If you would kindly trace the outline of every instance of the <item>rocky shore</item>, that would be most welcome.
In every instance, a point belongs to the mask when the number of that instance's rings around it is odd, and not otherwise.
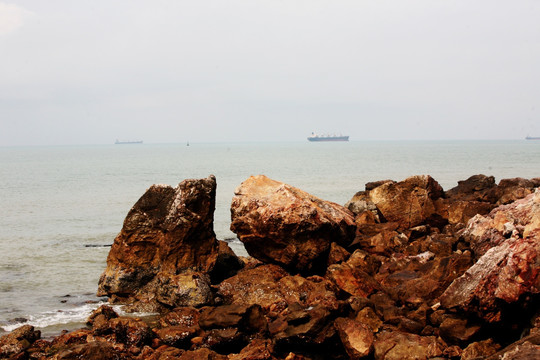
[[[475,175],[446,192],[430,175],[414,176],[398,182],[387,180],[369,183],[344,206],[325,201],[296,188],[261,175],[250,177],[237,188],[231,204],[231,226],[251,257],[238,258],[224,241],[217,240],[213,230],[216,178],[182,181],[176,188],[153,184],[130,210],[108,256],[106,268],[99,281],[98,294],[132,312],[157,313],[154,317],[119,316],[110,306],[101,306],[90,316],[87,328],[61,334],[51,340],[41,339],[40,332],[27,324],[0,338],[0,359],[232,359],[298,359],[540,359],[540,179],[503,179],[497,184],[491,176]]]

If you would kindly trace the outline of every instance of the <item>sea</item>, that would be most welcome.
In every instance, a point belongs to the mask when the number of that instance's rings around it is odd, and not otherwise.
[[[28,323],[41,330],[43,337],[57,335],[63,329],[72,330],[83,326],[88,315],[108,299],[96,297],[98,280],[105,267],[110,246],[121,228],[125,217],[132,206],[152,184],[167,184],[174,186],[186,178],[204,178],[212,174],[217,178],[217,188],[214,230],[218,238],[227,241],[237,254],[246,255],[245,249],[230,230],[230,204],[236,188],[251,175],[263,174],[301,189],[321,198],[343,205],[368,182],[386,179],[399,181],[413,175],[429,174],[446,190],[455,187],[459,181],[476,174],[494,175],[496,179],[519,177],[527,178],[540,177],[540,141],[510,140],[506,141],[385,141],[238,143],[147,144],[67,146],[0,147],[0,335]]]

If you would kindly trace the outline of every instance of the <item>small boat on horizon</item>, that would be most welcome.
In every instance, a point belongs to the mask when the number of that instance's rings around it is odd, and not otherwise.
[[[142,140],[128,141],[121,141],[117,139],[116,138],[115,144],[142,144],[143,142]]]
[[[326,134],[320,135],[313,132],[312,132],[311,136],[307,137],[308,141],[313,142],[337,141],[349,141],[349,136],[345,136],[340,134],[339,135],[333,134],[334,135]]]

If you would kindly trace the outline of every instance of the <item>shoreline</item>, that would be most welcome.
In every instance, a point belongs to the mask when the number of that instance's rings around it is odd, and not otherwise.
[[[55,355],[100,353],[134,359],[165,356],[211,356],[217,359],[239,359],[256,354],[262,359],[314,359],[330,355],[336,359],[373,357],[377,359],[400,356],[464,358],[475,354],[490,358],[509,351],[536,351],[540,334],[540,316],[534,312],[540,290],[535,287],[540,250],[540,179],[502,179],[497,185],[493,177],[475,175],[446,191],[429,175],[411,177],[401,181],[384,180],[369,183],[344,206],[322,200],[301,190],[263,176],[250,177],[237,188],[231,205],[232,229],[244,244],[251,257],[238,257],[225,242],[216,239],[212,229],[215,203],[215,177],[185,180],[176,188],[161,185],[151,187],[132,208],[110,250],[106,269],[100,280],[98,294],[107,296],[112,304],[126,303],[124,310],[161,314],[145,323],[139,315],[128,316],[102,304],[91,314],[86,327],[45,339],[31,326],[23,326],[0,338],[0,350],[46,358]],[[159,267],[145,268],[149,256],[157,256],[153,262]],[[515,254],[527,254],[517,264]],[[145,239],[144,243],[132,242],[136,238]]]

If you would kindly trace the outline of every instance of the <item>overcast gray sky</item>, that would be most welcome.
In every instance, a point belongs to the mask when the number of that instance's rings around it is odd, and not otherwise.
[[[250,0],[144,1],[0,0],[0,146],[63,144],[110,144],[116,139],[142,139],[147,143],[172,142],[257,141],[304,141],[311,131],[349,134],[352,140],[434,139],[520,139],[528,135],[540,136],[540,0],[389,1],[337,0]]]

